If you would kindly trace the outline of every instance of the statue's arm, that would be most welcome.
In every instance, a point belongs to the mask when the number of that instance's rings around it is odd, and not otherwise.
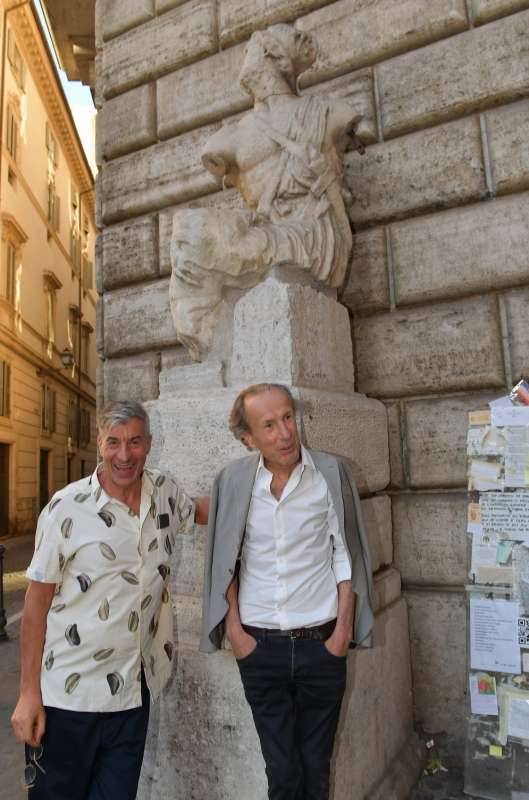
[[[232,126],[227,126],[216,132],[208,141],[202,153],[202,162],[208,171],[220,178],[224,178],[233,175],[237,172],[236,154],[234,142],[235,142],[235,132]]]
[[[347,149],[347,145],[353,137],[358,126],[363,117],[361,113],[356,112],[352,105],[344,100],[333,100],[329,105],[328,131],[333,143],[340,148]]]

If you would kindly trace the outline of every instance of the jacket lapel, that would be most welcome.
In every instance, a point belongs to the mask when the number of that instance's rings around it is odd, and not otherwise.
[[[336,459],[331,457],[324,453],[309,451],[315,465],[318,470],[323,476],[329,489],[340,527],[340,531],[344,534],[344,510],[341,487],[341,483],[338,465]]]

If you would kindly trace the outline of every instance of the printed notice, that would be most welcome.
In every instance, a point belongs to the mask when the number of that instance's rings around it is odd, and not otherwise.
[[[529,699],[523,699],[520,697],[509,697],[509,704],[507,730],[508,737],[514,737],[526,740],[529,739]]]
[[[480,426],[478,427],[470,427],[467,436],[467,454],[472,457],[479,456],[495,456],[504,454],[506,444],[506,440],[503,429],[494,428],[489,426]]]
[[[493,426],[525,426],[529,425],[529,406],[514,406],[509,399],[508,404],[495,406],[491,402],[491,422]]]
[[[518,641],[518,626],[519,608],[518,603],[500,599],[493,600],[470,598],[470,657],[472,669],[496,672],[519,673],[521,665],[521,656]]]
[[[505,486],[517,488],[529,486],[529,427],[524,426],[505,428],[506,449],[504,471],[504,480]]]
[[[501,494],[485,494],[480,497],[481,517],[482,528],[485,533],[498,533],[504,538],[508,538],[520,541],[529,542],[529,491],[520,490],[516,492]]]
[[[498,707],[495,677],[485,673],[477,673],[469,676],[470,684],[471,708],[472,714],[481,715],[489,715],[498,716]]]

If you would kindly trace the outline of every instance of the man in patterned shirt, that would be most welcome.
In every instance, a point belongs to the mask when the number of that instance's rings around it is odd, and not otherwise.
[[[21,672],[20,697],[11,720],[17,739],[26,743],[26,778],[31,800],[133,800],[136,795],[145,742],[149,712],[149,695],[154,701],[170,677],[173,652],[173,627],[169,588],[170,562],[176,534],[190,532],[194,523],[206,523],[209,503],[207,498],[189,499],[170,476],[144,467],[151,445],[148,415],[142,405],[132,401],[111,403],[98,416],[98,446],[102,461],[93,474],[58,491],[39,517],[34,556],[26,574],[30,580],[26,596],[21,634]]]

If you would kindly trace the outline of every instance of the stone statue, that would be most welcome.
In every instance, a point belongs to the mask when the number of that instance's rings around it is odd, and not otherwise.
[[[248,43],[240,78],[241,87],[253,98],[254,108],[235,124],[226,125],[211,137],[202,156],[205,167],[223,181],[223,185],[237,187],[249,211],[218,209],[192,209],[177,211],[174,216],[171,249],[172,273],[170,289],[171,310],[178,337],[189,349],[193,358],[200,362],[209,349],[224,289],[231,287],[246,289],[256,285],[272,266],[289,266],[308,272],[325,287],[338,287],[343,283],[352,246],[352,236],[347,211],[351,199],[342,179],[344,154],[360,118],[343,99],[310,95],[301,97],[297,94],[298,77],[317,59],[313,37],[288,25],[279,24],[254,33]]]

